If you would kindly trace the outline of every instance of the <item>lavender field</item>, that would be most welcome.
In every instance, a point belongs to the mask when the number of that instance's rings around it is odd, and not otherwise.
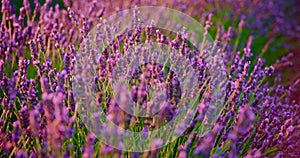
[[[300,3],[296,0],[165,0],[130,0],[126,1],[90,0],[1,0],[0,51],[0,157],[121,157],[151,157],[177,157],[182,158],[193,157],[234,158],[241,157],[254,158],[267,157],[286,158],[300,157],[300,10]]]

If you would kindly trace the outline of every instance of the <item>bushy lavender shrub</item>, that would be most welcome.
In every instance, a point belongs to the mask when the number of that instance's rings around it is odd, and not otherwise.
[[[238,1],[169,1],[164,3],[156,1],[115,1],[109,2],[87,1],[75,1],[63,0],[63,7],[48,0],[43,5],[36,0],[32,1],[23,0],[23,6],[19,10],[8,0],[2,0],[1,4],[0,49],[0,86],[1,90],[0,127],[0,157],[12,156],[19,157],[129,157],[197,157],[236,157],[240,156],[251,157],[266,157],[270,156],[285,157],[295,157],[300,156],[299,132],[300,128],[300,110],[299,104],[288,98],[298,86],[300,79],[288,85],[282,85],[280,73],[275,70],[280,63],[266,67],[265,60],[261,57],[267,50],[278,49],[267,40],[262,44],[255,41],[260,39],[256,37],[276,39],[277,35],[283,37],[292,35],[298,37],[299,26],[292,15],[296,8],[293,1],[288,2],[271,0],[267,2],[246,0]],[[80,44],[87,36],[89,31],[106,16],[126,8],[131,8],[135,5],[139,6],[148,5],[162,5],[183,11],[198,19],[205,27],[206,31],[210,31],[215,35],[214,39],[229,73],[227,77],[229,81],[226,87],[225,105],[210,131],[204,135],[197,133],[198,124],[204,122],[204,115],[209,103],[211,92],[207,90],[201,93],[203,97],[197,108],[197,113],[189,129],[177,140],[160,149],[155,148],[163,143],[158,139],[152,142],[153,150],[141,153],[137,152],[123,152],[100,142],[95,135],[86,128],[79,117],[72,86],[77,52]],[[101,86],[109,77],[110,71],[121,53],[111,50],[97,61],[99,65],[94,81],[101,88],[97,89],[97,100],[101,105],[105,105],[109,117],[117,123],[120,119],[125,122],[123,127],[131,128],[132,124],[144,124],[140,130],[147,134],[151,128],[157,128],[155,123],[148,119],[142,120],[136,120],[120,111],[116,103],[102,90]],[[168,96],[172,103],[165,105],[157,120],[169,121],[176,112],[176,99],[180,98],[176,77],[169,74],[167,80],[162,79],[164,75],[159,65],[150,65],[151,70],[145,65],[146,69],[138,70],[133,78],[132,92],[136,102],[143,104],[147,99],[144,79],[154,78],[153,82],[167,82],[168,88]],[[158,29],[142,28],[136,28],[132,34],[125,34],[119,38],[119,45],[116,41],[114,47],[123,47],[126,52],[126,47],[138,43],[154,41],[183,50],[188,54],[195,53],[191,59],[196,69],[203,73],[200,53],[190,49],[185,42],[177,42],[183,38],[177,35],[174,39]],[[275,77],[273,84],[267,79]],[[261,52],[260,56],[253,55]],[[246,29],[247,35],[243,34]]]

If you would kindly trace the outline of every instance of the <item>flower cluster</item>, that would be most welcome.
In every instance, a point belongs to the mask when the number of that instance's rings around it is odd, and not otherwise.
[[[300,79],[288,85],[283,85],[281,81],[281,73],[277,71],[278,66],[289,62],[281,58],[274,66],[266,66],[265,59],[261,57],[267,50],[274,51],[278,47],[270,44],[276,37],[297,36],[300,28],[293,17],[295,10],[294,1],[272,0],[267,2],[247,0],[235,1],[226,0],[216,1],[143,1],[121,1],[99,2],[94,0],[82,1],[63,0],[60,5],[48,0],[42,5],[37,1],[23,0],[23,5],[19,8],[9,0],[1,0],[0,47],[0,157],[20,157],[129,157],[201,157],[266,157],[270,156],[285,157],[300,157],[300,131],[300,105],[289,97],[299,86]],[[190,124],[182,121],[176,130],[183,134],[177,139],[161,149],[156,149],[163,144],[161,139],[154,139],[151,143],[152,151],[138,152],[125,152],[102,143],[82,122],[85,118],[80,118],[75,100],[73,85],[75,80],[80,83],[80,79],[74,77],[76,66],[79,44],[88,37],[88,33],[94,27],[100,27],[102,31],[97,34],[97,40],[106,40],[109,44],[109,48],[105,49],[96,60],[97,68],[92,81],[98,104],[104,109],[108,119],[127,130],[140,131],[145,139],[153,129],[159,128],[178,115],[178,103],[185,92],[180,87],[181,82],[175,72],[170,67],[150,62],[136,68],[132,74],[127,76],[130,86],[130,93],[135,104],[147,112],[145,117],[134,117],[121,108],[107,88],[112,79],[112,70],[120,60],[122,55],[133,50],[142,52],[146,48],[136,46],[142,43],[159,43],[160,47],[166,46],[178,51],[174,56],[184,55],[197,73],[199,91],[193,89],[191,95],[199,95],[201,99],[197,104],[196,113]],[[225,91],[224,100],[220,101],[222,108],[214,123],[207,122],[207,114],[211,109],[212,91],[209,85],[214,83],[209,77],[205,60],[206,51],[192,48],[186,39],[185,32],[167,33],[154,25],[144,28],[137,25],[135,29],[113,39],[109,36],[117,27],[107,27],[103,21],[104,16],[138,5],[165,6],[179,10],[198,18],[204,26],[205,34],[213,31],[215,48],[222,58],[215,59],[215,68],[219,68],[217,64],[226,64],[227,77],[218,81],[224,83],[221,88]],[[147,91],[155,85],[165,87],[167,100],[160,105],[156,105],[153,96]],[[272,38],[264,45],[255,41],[257,36]],[[151,110],[162,107],[155,117],[147,117]],[[203,124],[210,129],[206,134],[199,134]],[[262,47],[260,58],[253,50]],[[243,37],[244,32],[250,32],[251,36]],[[118,86],[120,93],[124,87]],[[224,24],[233,22],[233,26]],[[154,53],[150,58],[157,58]],[[217,18],[224,20],[219,23]],[[92,115],[97,118],[97,112]]]

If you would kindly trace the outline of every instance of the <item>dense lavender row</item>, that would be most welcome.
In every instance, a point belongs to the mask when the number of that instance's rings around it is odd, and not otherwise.
[[[131,1],[127,3],[118,2],[74,1],[64,0],[64,6],[69,9],[62,9],[60,5],[51,6],[51,0],[47,0],[44,4],[40,4],[35,0],[33,9],[28,0],[24,0],[18,15],[13,4],[8,0],[2,0],[0,35],[0,86],[1,90],[0,127],[0,157],[12,156],[21,157],[110,157],[114,156],[151,157],[189,157],[193,156],[212,157],[236,157],[240,156],[253,157],[275,156],[282,157],[296,157],[300,155],[299,133],[300,127],[300,105],[289,99],[290,94],[298,87],[299,79],[287,86],[281,85],[281,76],[273,66],[265,67],[265,59],[253,57],[252,46],[252,36],[247,41],[239,42],[239,52],[233,40],[241,33],[242,28],[248,28],[253,29],[252,35],[287,34],[299,36],[294,32],[300,29],[292,18],[288,18],[295,9],[286,10],[293,2],[288,3],[271,1],[265,2],[244,0],[237,2],[225,1],[223,6],[221,2],[209,1],[160,3],[155,1],[139,2]],[[203,121],[212,93],[207,89],[201,93],[203,97],[197,108],[197,113],[191,125],[180,138],[161,149],[155,149],[161,144],[161,140],[155,140],[151,143],[154,150],[142,153],[134,152],[123,152],[100,142],[95,135],[86,128],[78,115],[78,111],[74,98],[73,87],[76,57],[79,45],[93,27],[101,21],[100,17],[107,16],[117,11],[137,5],[165,5],[183,11],[195,17],[201,16],[200,21],[208,32],[213,27],[217,27],[215,43],[228,69],[226,92],[223,108],[215,123],[211,125],[211,130],[204,135],[198,134],[197,129]],[[112,68],[122,54],[117,48],[126,51],[135,43],[149,42],[154,41],[175,48],[188,57],[200,74],[204,73],[200,52],[190,49],[179,34],[173,39],[154,28],[136,28],[132,33],[118,37],[121,43],[114,42],[110,51],[97,61],[98,69],[94,79],[99,103],[106,107],[108,116],[115,122],[124,122],[124,128],[128,129],[137,127],[145,133],[152,128],[159,128],[160,123],[149,119],[141,120],[130,117],[120,111],[117,105],[101,87],[106,82]],[[171,101],[158,116],[158,120],[168,121],[176,115],[176,104],[181,93],[178,89],[178,82],[172,74],[163,74],[159,65],[150,66],[152,70],[145,69],[136,71],[136,76],[132,76],[132,95],[136,97],[135,101],[143,104],[148,100],[145,90],[145,79],[153,78],[152,82],[165,82],[168,86],[168,97]],[[229,21],[238,21],[239,25],[236,30],[232,27],[226,28],[213,18],[227,9],[229,4],[233,4],[231,11],[224,17]],[[275,75],[274,87],[270,85],[266,80]],[[192,9],[197,6],[201,6],[201,10]],[[166,79],[159,76],[168,76]]]

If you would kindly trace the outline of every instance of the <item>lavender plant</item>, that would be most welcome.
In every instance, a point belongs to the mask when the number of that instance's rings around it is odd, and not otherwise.
[[[32,1],[24,0],[20,9],[8,0],[1,0],[0,51],[0,86],[1,90],[0,127],[0,157],[155,157],[300,157],[299,131],[300,127],[299,103],[290,99],[290,95],[299,87],[299,78],[288,85],[283,85],[281,81],[281,72],[277,71],[278,67],[291,64],[284,57],[275,64],[263,58],[269,53],[277,51],[277,58],[284,53],[277,45],[284,44],[285,48],[294,47],[289,42],[277,44],[276,39],[286,39],[291,35],[298,37],[299,26],[293,15],[297,7],[292,7],[295,2],[275,1],[271,0],[267,2],[243,0],[239,1],[172,1],[168,2],[154,1],[117,1],[109,2],[64,0],[62,6],[49,0],[42,4],[36,0]],[[80,117],[77,96],[73,82],[80,83],[85,81],[75,77],[76,71],[81,70],[76,63],[80,63],[77,58],[80,51],[80,43],[89,38],[89,32],[95,27],[103,28],[96,40],[108,42],[109,46],[100,53],[103,55],[93,61],[97,68],[91,79],[95,100],[110,120],[127,130],[142,132],[142,138],[146,138],[152,130],[163,126],[178,115],[180,98],[186,93],[180,87],[179,77],[163,65],[148,63],[137,68],[131,76],[127,76],[130,80],[130,95],[134,97],[134,103],[147,110],[147,106],[154,106],[153,97],[147,90],[152,85],[166,85],[168,102],[161,103],[162,108],[154,118],[146,117],[135,117],[128,114],[112,96],[112,92],[108,90],[113,77],[113,71],[122,56],[144,43],[157,43],[177,50],[177,55],[183,55],[187,61],[197,72],[196,78],[201,81],[195,94],[199,96],[194,115],[189,123],[178,123],[179,127],[185,127],[177,139],[162,147],[163,140],[155,138],[149,143],[152,150],[141,152],[119,150],[106,144],[84,123],[84,118]],[[220,115],[216,116],[216,121],[210,124],[205,120],[213,97],[213,92],[210,86],[213,82],[209,78],[210,74],[207,70],[206,51],[191,45],[184,35],[184,31],[176,33],[156,28],[154,24],[147,27],[134,26],[134,29],[113,39],[109,36],[117,27],[108,27],[103,22],[106,17],[127,8],[132,8],[136,5],[140,6],[149,5],[164,6],[180,10],[198,19],[204,27],[204,33],[214,35],[214,48],[222,58],[217,62],[225,64],[227,73],[223,87],[225,92]],[[204,126],[210,127],[208,133],[200,132]],[[119,86],[119,93],[125,87]],[[93,113],[93,117],[98,117],[97,113]]]

